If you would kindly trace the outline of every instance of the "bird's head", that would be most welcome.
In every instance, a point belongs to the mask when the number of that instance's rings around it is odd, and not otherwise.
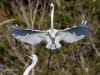
[[[50,6],[53,7],[54,5],[55,4],[51,3]]]
[[[33,55],[27,54],[25,55],[27,56],[34,61],[38,61],[38,58],[36,54],[31,54]]]
[[[52,2],[50,5],[50,13],[54,7],[54,4]]]

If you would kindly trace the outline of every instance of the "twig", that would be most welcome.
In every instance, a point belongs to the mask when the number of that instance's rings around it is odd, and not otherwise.
[[[5,21],[4,20],[1,24],[0,22],[0,26],[13,21],[16,19],[10,19]]]
[[[96,64],[96,65],[100,65],[100,62]]]
[[[37,9],[40,3],[39,0],[37,0],[36,8],[35,8],[33,17],[32,26],[32,28],[33,30],[34,26],[36,15]]]
[[[90,34],[89,33],[89,37],[93,48],[98,56],[100,57],[100,55],[96,47]]]
[[[84,57],[82,52],[78,54],[80,55],[79,56],[81,61],[81,65],[82,69],[85,69],[85,63],[86,65]]]
[[[61,3],[60,0],[56,0],[57,6],[60,7],[61,7]]]
[[[3,69],[2,71],[0,70],[2,72],[15,72],[16,70],[16,72],[20,70],[18,69],[13,69],[9,68],[11,69],[4,69],[6,70]]]
[[[28,27],[29,28],[30,28],[30,24],[26,16],[26,13],[25,8],[22,3],[22,1],[18,1],[16,0],[17,3],[19,7],[21,12],[22,12],[22,17],[24,21]],[[20,16],[21,16],[21,15],[20,14]]]
[[[81,62],[80,63],[81,67],[87,74],[88,75],[89,75],[89,68],[85,60],[84,56],[85,46],[84,46],[80,49],[79,56]]]
[[[58,75],[62,75],[61,74],[56,68],[54,65],[52,65],[55,70],[58,74]]]
[[[30,13],[30,17],[31,25],[32,25],[33,18],[32,17],[32,11],[31,4],[30,0],[28,0],[29,4]]]
[[[38,30],[39,28],[40,30],[41,23],[43,19],[45,11],[46,3],[46,1],[44,0],[44,6],[42,15],[40,19],[39,26]]]

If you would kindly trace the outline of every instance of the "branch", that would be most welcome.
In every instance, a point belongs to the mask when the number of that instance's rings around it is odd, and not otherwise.
[[[37,0],[36,8],[35,8],[33,17],[32,26],[32,30],[34,27],[34,26],[36,15],[37,9],[40,3],[40,2],[41,1]]]
[[[56,0],[57,6],[60,7],[61,7],[61,3],[60,0]]]
[[[100,57],[100,55],[96,47],[92,38],[90,34],[89,33],[89,37],[93,48],[99,57]]]
[[[46,1],[44,0],[44,6],[42,16],[41,16],[39,24],[39,28],[37,29],[40,29],[41,23],[43,21],[44,13],[45,13]]]
[[[30,0],[28,0],[29,4],[30,16],[31,26],[32,24],[33,19],[32,16],[32,8]]]
[[[10,19],[5,21],[4,20],[1,24],[0,22],[0,26],[13,21],[16,19]]]
[[[24,22],[25,22],[28,27],[29,28],[30,28],[30,24],[27,18],[25,8],[22,3],[22,1],[18,1],[16,0],[16,4],[17,3],[19,7],[21,12],[22,12],[22,15],[19,16],[22,16]]]
[[[82,70],[84,70],[87,74],[88,75],[89,75],[89,68],[85,60],[84,56],[84,52],[86,48],[84,45],[83,48],[82,46],[79,53],[79,57],[81,62],[80,63]]]

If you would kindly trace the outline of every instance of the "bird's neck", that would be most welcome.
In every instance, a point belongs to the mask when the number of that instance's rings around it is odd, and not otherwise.
[[[25,71],[23,74],[24,75],[29,75],[30,70],[36,65],[36,63],[32,63]]]
[[[54,30],[53,24],[54,12],[54,6],[52,7],[51,16],[51,29]]]

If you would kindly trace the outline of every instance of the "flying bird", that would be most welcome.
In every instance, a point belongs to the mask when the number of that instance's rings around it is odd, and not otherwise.
[[[23,74],[24,75],[28,75],[30,71],[36,64],[38,60],[38,59],[37,55],[33,54],[34,55],[28,56],[31,60],[32,58],[32,64],[27,68]]]
[[[54,29],[53,23],[54,13],[54,4],[52,3],[50,4],[51,10],[51,29],[50,29],[46,31],[37,30],[33,30],[26,28],[28,29],[23,29],[19,27],[16,25],[12,28],[11,29],[11,34],[16,38],[22,41],[23,42],[25,42],[31,44],[38,44],[43,41],[46,41],[47,43],[46,48],[54,50],[60,48],[61,46],[62,45],[58,42],[63,41],[64,41],[68,43],[72,43],[77,41],[83,38],[91,31],[91,28],[88,24],[87,26],[87,21],[82,20],[81,24],[78,26],[73,26],[72,28],[68,28],[60,30]]]

